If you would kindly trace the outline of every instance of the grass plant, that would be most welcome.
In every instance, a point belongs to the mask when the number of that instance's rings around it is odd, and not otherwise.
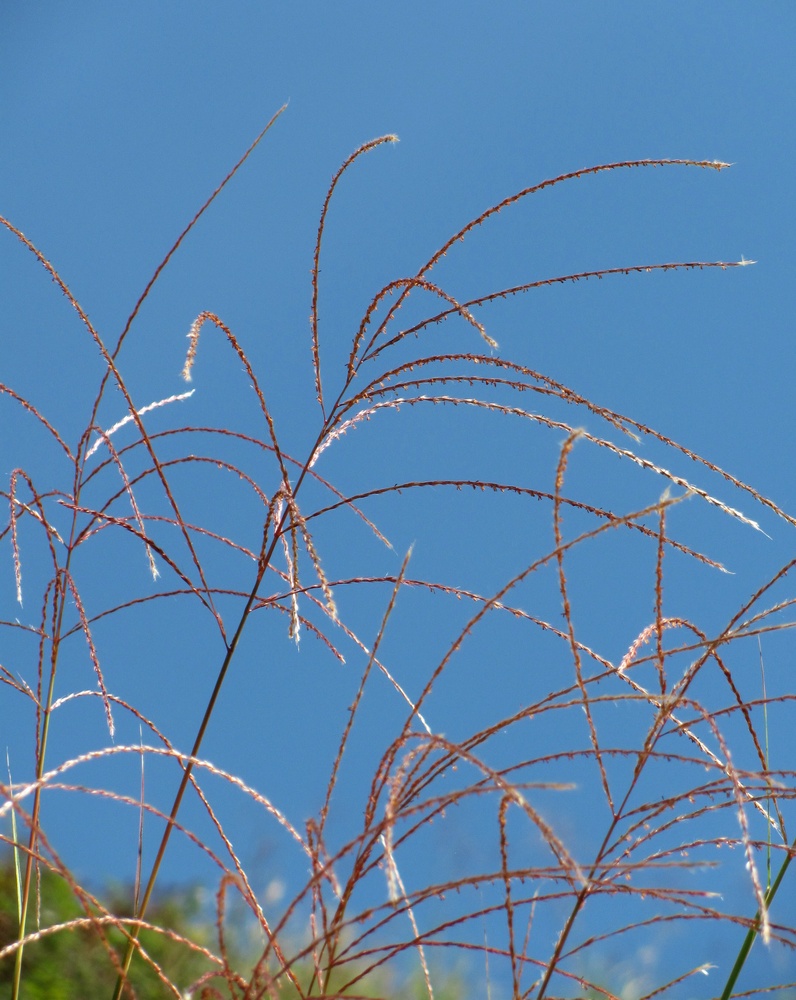
[[[258,423],[181,422],[183,392],[143,406],[126,378],[123,349],[153,288],[190,232],[272,127],[276,116],[195,216],[156,269],[115,342],[105,340],[45,254],[6,218],[0,221],[62,292],[104,367],[93,397],[74,403],[89,415],[75,441],[48,420],[46,392],[33,399],[0,385],[15,420],[31,422],[59,456],[44,470],[13,469],[3,493],[9,515],[2,529],[20,603],[39,608],[37,622],[6,609],[2,626],[21,652],[0,666],[4,714],[31,711],[33,766],[14,753],[0,805],[19,870],[19,925],[0,951],[15,1000],[26,995],[25,969],[45,939],[93,936],[116,980],[115,998],[136,995],[133,969],[146,966],[165,997],[381,996],[419,969],[426,997],[440,996],[437,969],[467,958],[472,995],[527,997],[716,995],[715,974],[703,982],[716,932],[745,946],[733,975],[741,973],[754,937],[793,947],[796,930],[769,911],[792,854],[785,822],[795,775],[770,760],[760,720],[791,711],[788,694],[767,695],[741,675],[754,639],[789,630],[792,598],[783,595],[794,560],[748,588],[751,596],[715,627],[667,609],[665,568],[673,561],[700,581],[723,573],[722,563],[672,530],[701,508],[756,541],[758,524],[724,497],[728,489],[792,529],[795,520],[772,501],[685,445],[500,352],[486,319],[489,305],[555,284],[745,266],[748,260],[646,261],[551,276],[461,297],[436,278],[440,262],[496,215],[552,189],[622,171],[724,170],[728,163],[682,159],[648,159],[600,164],[536,183],[499,201],[453,233],[419,268],[376,289],[347,339],[323,326],[322,260],[336,191],[361,159],[397,138],[389,134],[359,146],[335,173],[322,207],[311,264],[308,370],[317,407],[315,429],[302,450],[273,414],[268,395],[280,372],[256,370],[244,337],[198,301],[182,376],[189,382],[201,369],[206,339],[219,337],[242,368],[241,396],[254,394]],[[295,679],[292,736],[326,780],[315,813],[306,817],[202,756],[203,747],[233,674],[245,674],[258,689],[301,638],[303,654],[346,665],[337,682],[344,700],[324,710],[339,734],[332,754],[313,753],[315,721]],[[358,434],[378,435],[388,415],[438,434],[433,414],[443,411],[443,429],[474,418],[487,422],[496,441],[517,426],[553,458],[544,481],[530,479],[521,457],[509,463],[504,479],[473,467],[452,431],[460,460],[428,477],[368,472],[335,483],[332,456]],[[190,670],[208,692],[187,745],[115,691],[106,664],[136,630],[165,629],[158,675],[180,669],[167,636],[197,628],[208,638]],[[434,521],[422,505],[442,496],[451,510],[472,494],[472,530],[460,540],[476,571],[504,520],[544,525],[506,555],[515,567],[498,582],[413,573],[416,551],[394,552],[380,511],[405,510],[419,534]],[[103,903],[60,857],[58,822],[48,820],[49,799],[58,792],[98,799],[134,837],[135,886],[128,911]],[[583,640],[577,612],[585,600],[577,578],[579,554],[612,550],[630,553],[653,612],[640,630],[629,619],[623,656],[606,655]],[[236,830],[213,800],[219,786],[251,803],[273,830],[284,833],[309,873],[279,904],[266,901],[235,846]],[[194,941],[149,918],[158,887],[167,876],[169,850],[204,853],[217,872],[216,943]],[[484,698],[502,679],[501,659],[518,647],[529,663],[527,687],[507,690],[499,711],[469,729],[457,726],[457,705],[478,697],[461,665],[480,633],[510,635],[480,667]],[[110,736],[62,758],[52,744],[78,703],[100,706]],[[588,456],[641,477],[631,492],[619,475],[610,504],[568,484]],[[259,953],[245,966],[227,940],[230,899],[244,907],[259,936]],[[356,572],[336,571],[335,533],[362,534],[381,548]],[[618,950],[627,968],[651,941],[658,950],[657,979],[600,980]],[[362,747],[358,727],[377,745],[358,809],[339,791]],[[463,829],[472,829],[471,856],[455,869],[424,863],[440,837],[461,844]],[[427,607],[419,647],[412,656],[392,638],[403,607]],[[189,982],[158,958],[152,935],[175,941],[191,957]],[[110,600],[91,575],[121,554],[133,562]],[[48,926],[46,895],[56,883],[75,902],[75,916]],[[141,792],[103,783],[104,765],[139,765]],[[165,764],[173,781],[169,804],[149,792],[150,776]],[[95,672],[94,690],[73,682],[73,661],[82,654]],[[215,499],[204,521],[193,516],[204,482]],[[390,712],[368,706],[379,676],[390,700]],[[759,872],[766,850],[781,867],[772,885]],[[748,994],[795,987],[772,979],[748,984]],[[189,700],[175,681],[174,721],[184,717]],[[110,399],[124,403],[123,417],[107,428]],[[116,742],[115,733],[141,726],[142,739]],[[144,552],[150,577],[137,573]]]

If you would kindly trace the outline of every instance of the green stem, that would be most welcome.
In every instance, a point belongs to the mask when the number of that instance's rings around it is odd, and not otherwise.
[[[58,638],[61,632],[65,603],[64,594],[65,584],[56,579],[55,598],[58,602],[55,633],[53,640],[50,664],[50,675],[46,699],[42,712],[42,726],[36,770],[36,785],[28,843],[24,881],[22,888],[19,921],[18,946],[15,957],[15,964],[12,991],[12,1000],[18,1000],[21,984],[22,962],[33,871],[37,849],[38,832],[40,819],[42,788],[41,781],[44,774],[46,754],[57,665],[60,644]],[[68,573],[68,561],[63,573]]]
[[[258,591],[267,566],[279,535],[277,529],[267,553],[261,557],[257,576],[219,671],[213,690],[209,699],[190,754],[191,759],[184,765],[183,774],[145,890],[135,914],[140,920],[145,914],[153,892],[163,858],[173,830],[182,801],[193,771],[195,759],[197,758],[221,689]],[[129,935],[127,947],[114,994],[114,1000],[120,1000],[140,932],[140,927],[134,927]]]
[[[279,523],[274,530],[271,542],[267,546],[267,535],[264,534],[256,578],[241,615],[235,632],[229,644],[195,739],[190,758],[184,766],[183,774],[140,905],[134,915],[140,919],[144,917],[152,895],[162,861],[188,784],[219,695],[267,568],[289,515],[289,508],[286,508]],[[126,981],[140,931],[136,925],[129,933],[127,947],[112,1000],[120,1000]],[[292,492],[294,497],[303,483],[309,464],[309,460],[302,471]],[[329,424],[327,420],[310,455],[315,452]]]
[[[729,1000],[734,986],[743,967],[759,931],[761,920],[761,911],[758,909],[753,922],[746,935],[722,994],[719,1000]],[[774,898],[796,850],[796,840],[794,840],[789,849],[786,857],[774,882],[766,893],[764,899],[764,906],[767,911]]]
[[[184,771],[141,902],[135,913],[136,918],[142,919],[146,912],[178,813],[218,697],[266,571],[283,530],[290,515],[290,508],[286,506],[279,523],[275,526],[271,542],[267,544],[267,521],[259,559],[256,578],[221,666],[213,689],[196,736],[189,760],[184,766]],[[301,471],[292,492],[294,498],[299,491],[308,472],[312,459],[334,421],[340,403],[350,383],[349,377],[341,390],[310,452],[310,456]],[[128,974],[141,928],[136,924],[129,933],[127,947],[112,1000],[120,1000],[127,981]]]

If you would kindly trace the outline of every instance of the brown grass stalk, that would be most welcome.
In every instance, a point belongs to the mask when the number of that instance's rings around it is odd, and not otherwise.
[[[320,364],[329,334],[320,305],[321,254],[337,184],[358,159],[396,136],[364,142],[334,173],[322,204],[311,262],[308,384],[295,388],[296,414],[279,415],[271,394],[280,373],[257,373],[243,332],[196,301],[183,379],[203,373],[200,338],[218,334],[253,403],[244,426],[184,415],[156,432],[149,423],[202,407],[202,392],[149,395],[159,401],[141,407],[126,375],[123,349],[145,300],[200,218],[261,142],[280,110],[191,220],[153,273],[111,348],[43,252],[6,219],[0,222],[62,291],[105,367],[93,394],[74,403],[90,415],[74,443],[44,415],[45,401],[0,384],[0,399],[57,449],[62,467],[37,473],[15,467],[3,492],[10,570],[20,606],[23,581],[40,609],[33,624],[3,613],[1,627],[25,656],[0,665],[0,696],[30,712],[33,764],[14,759],[15,783],[0,786],[0,819],[13,815],[24,836],[2,836],[23,861],[19,923],[0,956],[13,964],[12,998],[24,994],[24,957],[58,936],[98,939],[116,979],[115,999],[135,995],[135,970],[144,965],[168,995],[289,998],[397,996],[412,967],[429,1000],[445,991],[434,961],[466,957],[514,998],[542,998],[586,990],[616,1000],[623,987],[593,971],[614,946],[654,941],[680,926],[796,947],[796,929],[772,905],[793,851],[786,832],[796,794],[796,771],[769,756],[768,727],[790,717],[794,701],[770,667],[762,695],[744,674],[744,640],[761,635],[786,642],[794,625],[790,559],[745,589],[753,595],[709,625],[669,581],[690,572],[696,598],[706,578],[728,579],[717,541],[682,530],[695,509],[758,541],[772,523],[790,531],[796,520],[775,502],[690,448],[518,359],[505,358],[480,312],[501,299],[583,280],[736,269],[752,262],[690,259],[591,269],[455,296],[428,276],[472,232],[532,194],[611,171],[652,167],[725,169],[717,160],[645,159],[599,164],[526,186],[476,215],[414,267],[366,295],[363,315],[336,348],[342,362],[335,373]],[[280,719],[284,755],[267,766],[288,767],[295,747],[324,778],[316,810],[306,816],[205,757],[203,747],[232,674],[258,696],[287,662],[293,700]],[[116,915],[63,863],[48,806],[54,795],[100,804],[137,829],[132,909]],[[520,427],[531,447],[552,447],[548,475],[532,479],[521,456],[497,473],[485,471],[460,438],[431,473],[410,466],[425,454],[422,439],[387,471],[389,423],[420,416],[431,438],[440,412],[485,426],[497,443]],[[196,941],[146,919],[169,864],[167,850],[206,861],[215,875],[214,944]],[[303,867],[278,902],[264,899],[226,808],[232,799],[252,810],[266,831],[277,831]],[[115,643],[149,637],[164,627],[154,647],[172,713],[165,725],[120,695]],[[708,934],[701,963],[673,948],[642,999],[697,993],[711,956]],[[32,928],[43,872],[56,877],[80,905],[80,916]],[[644,617],[619,606],[614,623],[590,621],[588,600],[627,582],[648,600]],[[190,984],[146,949],[147,932],[203,962]],[[188,751],[168,731],[197,684],[208,686]],[[68,729],[74,712],[95,707],[105,718],[111,745]],[[422,559],[462,512],[461,545],[429,569]],[[362,439],[367,425],[375,461],[335,465],[336,456]],[[103,430],[98,416],[110,382],[124,404],[119,421]],[[389,541],[408,532],[418,539],[411,578]],[[239,959],[237,905],[260,937],[245,959]],[[119,555],[142,545],[151,570],[145,586]],[[580,464],[597,459],[611,468],[610,482],[579,482]],[[157,800],[151,773],[162,767],[177,787],[165,806]],[[758,873],[762,849],[784,860],[774,887]],[[113,781],[126,760],[141,767],[135,794]],[[424,310],[403,329],[396,318],[409,295]],[[427,340],[479,336],[483,353]],[[720,896],[741,868],[746,903]],[[166,639],[185,636],[183,674]],[[107,558],[116,571],[107,593],[97,581]],[[93,671],[94,690],[74,670],[76,657]],[[754,511],[738,511],[724,491],[738,491]],[[246,747],[250,736],[241,724],[224,735]],[[336,672],[331,682],[314,672],[316,658]],[[446,851],[462,841],[471,853],[463,862]],[[156,848],[147,874],[142,865],[154,829]],[[331,751],[321,753],[327,724],[335,728]],[[303,402],[318,400],[311,425]],[[62,752],[62,735],[79,748]]]

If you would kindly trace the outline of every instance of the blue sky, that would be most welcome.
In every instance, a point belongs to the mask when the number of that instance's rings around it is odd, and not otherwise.
[[[667,434],[793,512],[794,353],[789,296],[794,224],[794,9],[784,4],[406,4],[85,4],[5,6],[0,16],[0,211],[52,261],[107,343],[114,344],[138,296],[176,237],[274,112],[288,104],[269,134],[186,240],[144,303],[120,359],[137,406],[185,391],[180,374],[191,322],[203,309],[213,311],[235,332],[258,373],[286,450],[305,457],[319,425],[310,364],[310,267],[320,211],[331,176],[364,141],[394,132],[401,141],[371,151],[342,179],[329,213],[320,277],[321,352],[330,397],[360,316],[384,283],[413,274],[447,238],[493,203],[538,181],[593,164],[647,158],[722,160],[734,165],[722,172],[675,167],[616,172],[569,182],[510,207],[451,249],[434,278],[460,300],[523,282],[600,268],[673,261],[756,260],[754,268],[637,275],[540,289],[478,311],[502,356],[518,361]],[[362,661],[341,667],[306,633],[298,653],[286,639],[283,617],[250,631],[206,739],[205,756],[262,791],[299,826],[317,810]],[[318,522],[318,547],[331,578],[394,572],[413,543],[410,574],[490,594],[551,541],[550,507],[490,506],[428,489],[420,496],[367,505],[396,550],[385,550],[351,517]],[[563,435],[448,410],[426,415],[417,407],[376,417],[323,454],[317,469],[347,493],[419,478],[507,478],[550,491]],[[1,297],[0,380],[33,401],[73,444],[86,425],[102,371],[98,353],[68,305],[24,248],[7,232],[0,240]],[[725,564],[732,577],[671,560],[670,610],[717,629],[790,556],[792,528],[690,460],[645,441],[642,452],[760,522],[769,538],[690,499],[670,514],[679,538]],[[154,719],[180,747],[190,743],[217,668],[217,635],[174,602],[166,610],[96,626],[108,686]],[[432,725],[454,738],[527,702],[546,656],[512,625],[478,630],[428,709]],[[571,558],[572,597],[581,639],[616,662],[651,616],[654,557],[613,538]],[[220,424],[263,433],[240,362],[208,325],[203,332],[190,400],[151,413],[148,428]],[[416,692],[465,620],[460,606],[402,596],[383,649],[400,682]],[[85,833],[109,815],[107,804],[54,801],[51,813],[64,857],[91,877],[132,876],[136,818],[120,811],[118,844]],[[578,443],[566,484],[574,496],[631,511],[657,501],[666,483]],[[374,683],[339,794],[341,814],[356,818],[367,776],[403,711],[386,684]],[[222,787],[217,794],[261,883],[304,874],[281,833]],[[79,566],[92,610],[152,587],[139,548],[113,541]],[[3,401],[0,476],[22,466],[44,488],[69,488],[53,454],[18,407]],[[179,481],[193,513],[243,533],[256,511],[233,486],[200,471]],[[75,706],[53,734],[53,761],[108,744],[95,706]],[[348,621],[372,642],[390,592],[377,587],[338,597]],[[6,543],[0,593],[3,620],[37,621],[42,599],[31,567],[23,609],[16,608],[10,548]],[[15,771],[24,772],[31,745],[30,719],[4,694],[2,718]],[[516,600],[532,614],[560,617],[560,597],[550,574]],[[769,690],[787,690],[786,639],[765,639]],[[75,644],[73,675],[59,675],[59,696],[92,686],[92,670]],[[210,876],[190,851],[173,849],[167,879]],[[30,647],[7,631],[0,663],[23,675]],[[438,335],[446,350],[482,350],[475,331],[464,325]],[[453,835],[462,856],[478,856],[479,833],[462,821]],[[105,428],[124,416],[123,399],[110,391],[99,414]],[[174,775],[152,768],[152,795],[165,806]],[[786,755],[790,724],[772,719],[772,752]],[[119,717],[119,740],[136,740],[138,725]],[[757,650],[748,646],[747,676],[757,684]],[[427,300],[406,306],[401,318],[427,315]],[[447,864],[446,841],[429,847],[436,865]],[[588,416],[554,411],[601,434]]]

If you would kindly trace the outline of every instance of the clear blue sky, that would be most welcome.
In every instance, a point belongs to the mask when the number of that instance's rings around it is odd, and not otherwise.
[[[179,376],[191,321],[206,309],[233,329],[257,370],[287,451],[302,458],[319,426],[309,357],[310,268],[319,214],[331,176],[356,146],[390,132],[401,139],[367,155],[344,177],[331,208],[321,272],[321,347],[330,396],[357,322],[374,294],[389,280],[413,274],[456,229],[502,198],[545,178],[598,163],[656,157],[731,161],[722,173],[677,167],[597,176],[562,185],[508,209],[451,250],[433,274],[461,300],[523,282],[599,268],[673,261],[754,259],[754,268],[653,274],[541,289],[478,312],[501,353],[657,429],[731,472],[793,514],[796,502],[792,439],[796,415],[792,319],[795,8],[789,4],[463,3],[200,3],[3,5],[0,17],[0,211],[51,260],[108,344],[114,343],[145,284],[182,229],[279,106],[289,106],[245,166],[192,232],[144,304],[120,360],[137,406],[186,390]],[[252,629],[207,737],[205,756],[267,794],[298,826],[319,808],[328,768],[362,664],[352,647],[342,668],[306,632],[297,654],[280,618]],[[322,558],[331,578],[394,572],[414,542],[410,574],[490,593],[552,542],[550,507],[495,507],[428,490],[421,498],[366,506],[396,547],[385,551],[350,517],[331,518],[318,530]],[[423,415],[415,410],[377,417],[322,456],[317,470],[350,493],[413,478],[508,477],[550,491],[561,435],[452,412]],[[73,445],[85,425],[101,372],[98,355],[74,314],[30,254],[6,232],[0,236],[0,381],[35,402]],[[671,562],[670,614],[689,613],[707,629],[719,627],[792,553],[792,528],[692,462],[645,443],[643,452],[759,521],[770,539],[690,501],[671,514],[682,539],[727,565],[733,577]],[[109,688],[142,709],[187,750],[218,665],[218,638],[172,603],[168,621],[153,611],[96,630]],[[545,654],[527,649],[526,631],[484,628],[474,636],[428,712],[433,727],[454,737],[527,703]],[[643,567],[621,540],[571,563],[578,637],[615,662],[652,615],[651,550]],[[190,400],[151,414],[149,428],[223,423],[263,434],[241,364],[208,325],[201,341]],[[118,841],[91,835],[111,814],[104,804],[54,800],[60,851],[82,873],[130,878],[134,863],[136,816],[117,809]],[[383,652],[401,683],[416,692],[465,619],[461,608],[403,597]],[[339,794],[340,835],[354,828],[367,776],[403,714],[390,689],[376,677]],[[573,496],[630,510],[657,501],[666,483],[580,445],[567,482]],[[278,828],[221,787],[218,799],[260,884],[303,877],[303,864]],[[7,399],[1,403],[0,478],[23,466],[43,488],[68,488],[31,421]],[[111,543],[98,568],[87,551],[82,585],[92,610],[151,587],[140,550]],[[225,531],[244,530],[238,488],[202,472],[179,479],[197,519],[220,510]],[[95,706],[64,707],[51,750],[53,761],[107,744]],[[3,693],[0,724],[20,779],[32,747],[30,719]],[[389,594],[383,586],[366,595],[340,594],[341,611],[371,642]],[[16,607],[10,548],[5,543],[1,618],[37,622],[42,598],[30,569],[23,609]],[[447,846],[476,862],[480,835],[462,822],[427,848],[437,867],[450,863]],[[516,601],[541,618],[561,615],[552,574]],[[59,677],[59,695],[91,687],[93,675],[77,642]],[[766,649],[770,689],[788,688],[786,644],[772,639]],[[173,849],[167,879],[210,876],[191,852]],[[7,636],[0,663],[22,675],[31,647]],[[110,391],[100,413],[106,428],[125,415],[122,398]],[[174,775],[152,769],[152,795],[165,807]],[[481,350],[476,333],[463,326],[445,349]],[[774,721],[772,752],[785,758],[789,729]],[[555,411],[596,434],[605,430],[582,413]],[[118,741],[135,741],[138,728],[120,714]],[[749,644],[748,675],[757,684],[757,652]],[[83,781],[115,780],[99,767]]]

